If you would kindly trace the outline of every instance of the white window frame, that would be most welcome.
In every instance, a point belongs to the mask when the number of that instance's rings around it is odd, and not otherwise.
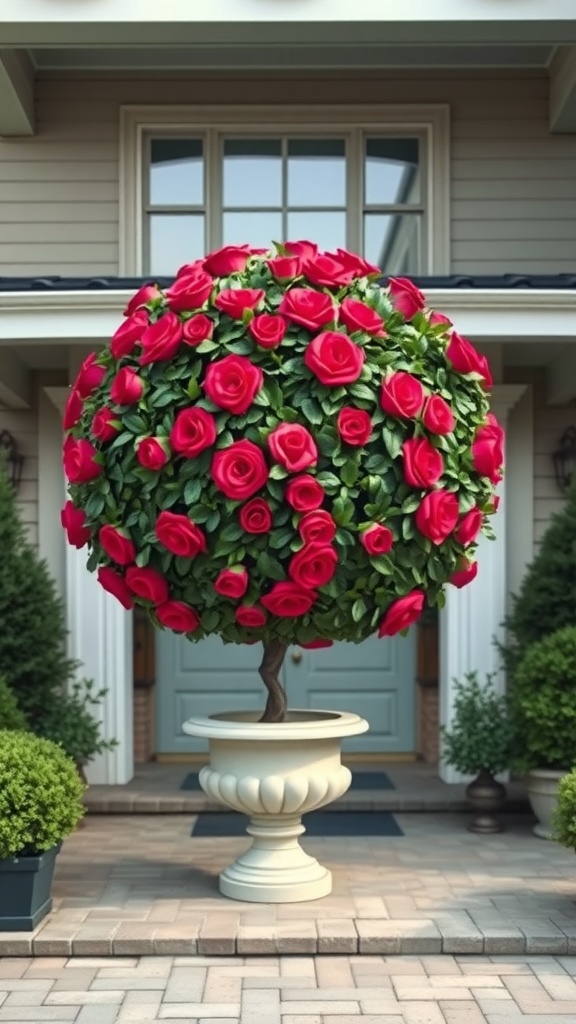
[[[183,106],[122,106],[120,112],[119,270],[121,276],[141,276],[144,272],[144,247],[143,216],[145,161],[145,137],[152,133],[190,135],[212,129],[214,133],[244,134],[325,134],[350,136],[351,132],[417,134],[425,137],[427,160],[424,176],[424,193],[422,197],[426,217],[425,250],[426,274],[442,275],[450,273],[450,113],[448,105],[411,105],[357,105]],[[363,206],[361,169],[350,162],[348,201],[350,219],[360,230]],[[210,210],[210,184],[207,180],[206,206]]]

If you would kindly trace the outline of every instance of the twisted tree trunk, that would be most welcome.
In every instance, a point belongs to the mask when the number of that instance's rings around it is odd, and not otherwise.
[[[287,708],[287,697],[279,679],[279,675],[287,649],[287,645],[278,640],[274,639],[263,644],[264,651],[259,673],[268,691],[268,696],[265,711],[260,721],[265,722],[278,723],[284,721]]]

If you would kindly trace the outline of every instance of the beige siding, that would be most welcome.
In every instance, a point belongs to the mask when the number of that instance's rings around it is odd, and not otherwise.
[[[308,103],[380,102],[384,103],[445,102],[452,110],[452,270],[465,273],[562,272],[573,270],[576,251],[576,136],[548,134],[548,82],[545,76],[497,73],[493,78],[474,72],[466,76],[433,74],[384,76],[315,76],[314,81],[277,77],[263,86],[261,78],[186,78],[51,76],[37,82],[38,133],[34,138],[0,141],[0,274],[114,274],[118,266],[118,112],[120,104],[172,103]]]
[[[27,528],[31,542],[36,545],[38,541],[38,436],[37,413],[31,410],[19,411],[0,407],[0,429],[7,429],[12,433],[17,443],[19,451],[24,457],[22,477],[17,496],[18,504],[22,519]]]
[[[535,543],[540,541],[551,516],[562,507],[564,500],[555,479],[552,454],[558,448],[561,435],[569,424],[576,424],[576,409],[567,406],[550,407],[537,400],[535,408],[535,446],[534,463],[535,479],[534,502],[534,521]]]

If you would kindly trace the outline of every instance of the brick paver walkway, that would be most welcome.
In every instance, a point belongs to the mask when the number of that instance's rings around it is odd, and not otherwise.
[[[565,1024],[576,1019],[576,957],[475,957],[431,956],[413,957],[355,956],[347,957],[193,958],[182,956],[116,959],[75,958],[6,959],[0,962],[0,1021],[62,1024],[150,1024],[157,1021],[197,1024],[432,1024]]]
[[[459,814],[397,814],[404,835],[400,837],[304,839],[305,847],[333,870],[334,893],[322,900],[299,904],[264,905],[236,902],[219,895],[216,875],[246,846],[246,839],[191,838],[191,815],[89,815],[83,828],[70,837],[59,854],[53,891],[55,910],[33,933],[0,933],[0,955],[75,956],[199,955],[326,954],[576,954],[576,863],[573,852],[532,836],[530,817],[510,817],[505,834],[477,837],[466,830],[466,816]]]

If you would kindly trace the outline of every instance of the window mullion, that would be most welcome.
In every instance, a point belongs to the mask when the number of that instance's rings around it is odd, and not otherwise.
[[[363,249],[363,158],[362,154],[363,134],[360,128],[350,130],[346,137],[347,200],[346,232],[347,236],[346,245],[353,252],[361,253]]]
[[[207,128],[205,138],[205,145],[206,149],[204,171],[204,180],[206,219],[205,234],[207,253],[222,246],[223,213],[223,198],[222,194],[223,182],[223,136],[213,129]]]

